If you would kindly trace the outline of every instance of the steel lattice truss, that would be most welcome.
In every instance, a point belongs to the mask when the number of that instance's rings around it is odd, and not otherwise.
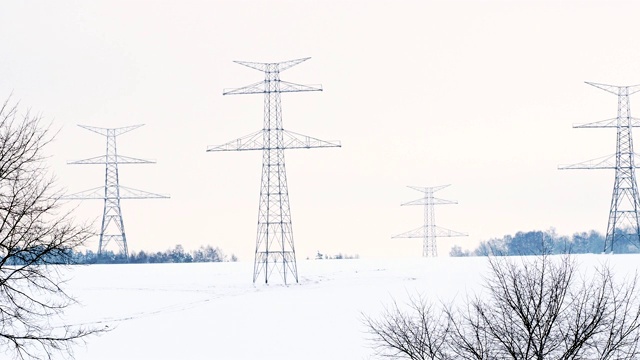
[[[574,125],[574,128],[617,128],[616,154],[572,165],[561,165],[558,169],[615,169],[615,178],[605,241],[604,252],[613,252],[613,245],[620,240],[625,240],[640,246],[640,217],[638,212],[640,200],[635,173],[636,166],[632,135],[632,127],[640,127],[640,120],[631,116],[629,96],[634,93],[640,91],[640,85],[628,86],[615,86],[586,82],[588,84],[611,93],[618,97],[618,115],[614,118],[586,124]]]
[[[416,200],[401,204],[402,206],[409,205],[424,205],[424,225],[418,228],[392,237],[393,238],[423,238],[423,257],[437,257],[437,250],[436,237],[444,237],[467,236],[467,234],[436,226],[435,223],[435,216],[434,205],[449,204],[457,204],[457,202],[435,198],[433,194],[437,191],[450,186],[448,185],[444,185],[433,187],[420,187],[408,186],[410,188],[424,193],[424,197]]]
[[[323,91],[321,87],[296,84],[280,80],[280,72],[309,59],[309,58],[274,63],[235,62],[265,73],[265,80],[237,89],[225,89],[222,95],[257,94],[264,94],[264,124],[261,130],[222,145],[208,147],[207,152],[227,151],[263,150],[262,172],[254,266],[253,283],[263,272],[265,283],[268,283],[270,276],[275,270],[286,284],[290,275],[298,282],[298,277],[293,236],[285,163],[284,149],[292,149],[330,147],[340,147],[340,141],[325,141],[285,130],[282,125],[281,92]]]
[[[104,199],[104,207],[99,242],[98,255],[102,255],[111,241],[116,242],[121,253],[128,257],[128,249],[126,236],[120,203],[121,199],[169,198],[166,196],[126,187],[119,184],[118,164],[150,164],[156,162],[147,160],[118,155],[117,152],[116,137],[144,125],[137,125],[119,128],[102,128],[80,125],[80,127],[107,137],[106,148],[106,154],[86,159],[68,162],[68,164],[105,164],[105,187],[99,187],[65,196],[66,199],[76,200],[95,199]]]

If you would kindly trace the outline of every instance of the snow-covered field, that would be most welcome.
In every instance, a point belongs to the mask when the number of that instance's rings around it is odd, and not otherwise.
[[[72,267],[67,289],[82,303],[67,310],[69,323],[91,323],[97,326],[108,326],[112,330],[100,336],[89,338],[86,346],[78,347],[75,355],[78,360],[172,359],[371,359],[373,354],[367,345],[365,330],[361,322],[362,314],[375,315],[394,298],[400,302],[419,292],[435,300],[449,300],[480,289],[479,283],[487,268],[487,258],[441,258],[428,259],[358,260],[299,260],[300,284],[286,285],[252,284],[252,263],[153,264],[135,265],[97,265]],[[580,255],[575,257],[584,270],[607,261],[619,276],[636,270],[640,261],[639,255]]]

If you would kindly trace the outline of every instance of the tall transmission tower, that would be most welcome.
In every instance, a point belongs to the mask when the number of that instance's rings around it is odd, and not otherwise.
[[[128,248],[121,207],[120,200],[129,199],[169,198],[166,196],[130,188],[120,185],[118,164],[148,164],[155,163],[155,161],[134,158],[117,154],[116,137],[144,125],[140,124],[121,128],[102,128],[83,125],[79,125],[80,127],[96,133],[106,137],[106,154],[81,160],[68,162],[68,164],[105,164],[105,187],[99,187],[65,196],[66,199],[82,200],[89,199],[104,199],[104,207],[99,242],[98,255],[102,255],[111,241],[117,243],[121,253],[128,257]]]
[[[409,205],[424,205],[424,225],[418,228],[392,237],[393,238],[423,238],[423,257],[437,257],[437,250],[436,237],[444,237],[467,236],[467,234],[439,227],[435,225],[435,216],[434,205],[449,204],[457,204],[456,201],[445,200],[434,197],[433,193],[451,185],[444,185],[433,187],[421,187],[407,186],[410,188],[422,192],[425,196],[419,199],[401,204],[402,206]]]
[[[304,149],[326,147],[340,147],[340,141],[325,141],[282,129],[281,93],[311,91],[323,91],[320,85],[311,86],[296,84],[280,80],[281,72],[309,59],[309,57],[276,63],[263,63],[234,61],[239,64],[263,72],[265,76],[264,80],[241,88],[224,90],[222,95],[264,94],[264,122],[261,130],[221,145],[207,147],[208,152],[227,151],[262,150],[262,176],[261,181],[253,280],[254,284],[261,273],[264,273],[264,280],[267,284],[271,273],[276,269],[286,285],[289,274],[298,282],[298,277],[286,174],[284,149]]]
[[[613,252],[614,245],[617,241],[628,240],[640,247],[640,217],[638,212],[640,200],[635,173],[636,166],[633,147],[632,127],[640,127],[640,119],[631,117],[629,96],[640,91],[640,85],[628,86],[617,86],[586,82],[588,84],[618,96],[618,110],[617,117],[586,124],[574,125],[573,128],[617,128],[616,154],[614,154],[572,165],[561,165],[558,169],[615,169],[615,177],[604,248],[604,252]]]

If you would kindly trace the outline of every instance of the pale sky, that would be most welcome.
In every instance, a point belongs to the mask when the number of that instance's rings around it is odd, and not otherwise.
[[[70,161],[104,154],[105,138],[75,126],[79,124],[110,128],[139,124],[147,125],[118,138],[118,154],[158,160],[156,165],[121,165],[120,184],[152,192],[170,194],[170,200],[122,200],[129,250],[164,250],[180,243],[188,250],[209,243],[250,262],[254,256],[261,164],[261,152],[206,153],[207,146],[226,142],[261,129],[263,117],[262,95],[222,96],[222,89],[240,87],[263,79],[263,75],[232,61],[277,62],[311,56],[310,60],[280,74],[283,80],[304,84],[322,84],[324,92],[282,94],[283,128],[326,140],[341,140],[343,148],[286,151],[286,157],[295,244],[299,260],[317,252],[359,254],[363,256],[421,256],[420,239],[390,239],[423,223],[422,207],[400,207],[421,195],[405,186],[452,185],[436,194],[459,204],[436,207],[437,225],[470,234],[465,238],[439,239],[439,252],[445,256],[453,243],[472,248],[480,241],[520,231],[555,229],[560,235],[593,229],[605,232],[614,175],[610,170],[557,170],[558,165],[580,162],[615,152],[615,132],[611,129],[573,129],[571,125],[614,117],[618,108],[616,96],[586,85],[584,81],[618,85],[640,84],[639,1],[599,1],[274,1],[174,1],[97,0],[91,1],[4,1],[0,5],[0,98],[11,96],[61,130],[54,145],[49,148],[51,170],[70,193],[104,185],[104,168],[98,165],[65,165]],[[102,200],[82,201],[75,216],[80,220],[101,219]],[[640,104],[639,95],[631,97],[632,115]],[[97,237],[88,246],[97,251]]]

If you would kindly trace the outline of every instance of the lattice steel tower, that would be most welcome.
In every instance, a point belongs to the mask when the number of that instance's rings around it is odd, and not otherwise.
[[[617,128],[616,154],[576,164],[560,166],[559,169],[615,169],[615,178],[604,247],[604,252],[613,252],[613,246],[619,240],[628,240],[640,247],[640,219],[638,211],[640,202],[635,173],[636,166],[634,156],[632,133],[632,127],[640,127],[640,120],[631,116],[629,96],[634,93],[640,91],[640,85],[628,86],[616,86],[586,82],[588,84],[611,93],[618,97],[618,112],[617,117],[587,124],[575,125],[574,128]]]
[[[282,129],[281,92],[323,91],[320,85],[309,86],[296,84],[280,80],[281,72],[309,59],[304,58],[277,63],[235,62],[265,73],[265,80],[241,88],[225,90],[222,95],[255,94],[264,94],[264,120],[263,129],[222,145],[208,147],[207,151],[230,151],[263,150],[262,172],[254,266],[253,283],[263,271],[266,284],[271,274],[276,268],[286,285],[289,273],[298,283],[298,278],[285,166],[284,149],[294,149],[328,147],[340,147],[339,141],[324,141]]]
[[[392,237],[393,238],[423,238],[423,257],[437,257],[437,250],[436,237],[443,237],[467,236],[467,234],[439,227],[435,225],[435,216],[434,205],[449,204],[457,204],[457,202],[435,198],[433,193],[451,185],[444,185],[433,187],[421,187],[407,186],[410,188],[424,193],[424,197],[416,200],[401,204],[402,206],[409,205],[424,205],[424,225],[418,228]]]
[[[106,137],[106,154],[82,160],[68,162],[68,164],[105,164],[105,187],[99,187],[65,196],[66,199],[82,200],[87,199],[104,199],[104,207],[99,242],[98,255],[102,255],[110,241],[116,242],[119,247],[121,253],[128,257],[128,247],[120,203],[121,199],[169,198],[168,196],[156,194],[123,186],[119,184],[118,164],[148,164],[155,163],[155,161],[134,158],[117,154],[116,137],[143,126],[142,124],[127,127],[115,128],[103,128],[79,125],[81,127]]]

